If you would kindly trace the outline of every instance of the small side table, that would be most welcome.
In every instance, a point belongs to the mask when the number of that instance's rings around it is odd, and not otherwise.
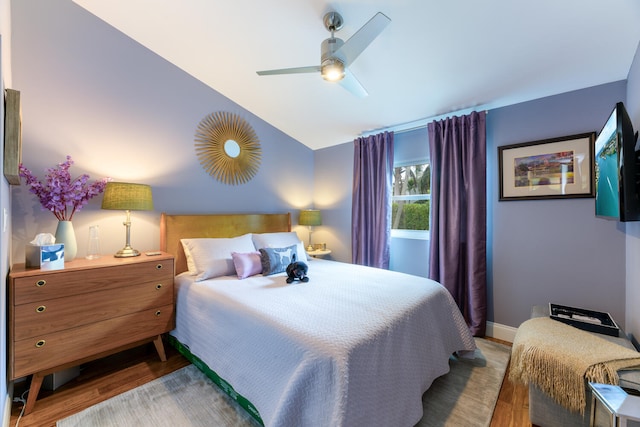
[[[316,257],[323,257],[328,255],[331,254],[332,251],[328,249],[316,249],[312,251],[308,251],[307,249],[307,253],[309,256]]]
[[[596,413],[598,407],[604,407],[609,416],[611,427],[626,427],[629,420],[636,421],[640,421],[640,397],[630,395],[624,391],[621,387],[615,385],[603,384],[589,382],[589,386],[592,392],[591,420],[590,425],[595,427]]]

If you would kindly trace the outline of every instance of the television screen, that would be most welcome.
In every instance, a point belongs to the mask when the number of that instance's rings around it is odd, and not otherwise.
[[[596,195],[595,206],[596,216],[604,218],[622,221],[640,221],[640,152],[636,151],[636,139],[631,121],[622,102],[618,102],[613,110],[595,141],[594,152]]]
[[[596,215],[602,217],[615,219],[619,219],[620,215],[619,166],[619,154],[617,124],[617,112],[615,108],[596,139],[594,152],[595,158],[596,190]]]

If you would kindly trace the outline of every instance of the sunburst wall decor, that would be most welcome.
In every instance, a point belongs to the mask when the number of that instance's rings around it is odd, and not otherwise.
[[[199,123],[195,137],[195,148],[200,164],[211,176],[224,183],[234,185],[246,183],[253,178],[258,171],[261,159],[261,148],[256,134],[252,127],[242,118],[232,113],[226,112],[214,112],[207,116]]]

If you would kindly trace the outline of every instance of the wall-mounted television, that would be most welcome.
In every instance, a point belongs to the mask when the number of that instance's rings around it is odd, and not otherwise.
[[[636,146],[637,134],[634,135],[632,123],[622,102],[618,102],[614,108],[595,141],[594,153],[595,159],[596,192],[595,205],[596,216],[602,218],[623,221],[640,221],[640,153]]]

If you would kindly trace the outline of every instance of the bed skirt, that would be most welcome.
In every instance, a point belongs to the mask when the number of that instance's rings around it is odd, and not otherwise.
[[[230,384],[222,378],[197,356],[193,355],[187,347],[170,334],[168,336],[169,343],[210,379],[224,392],[232,399],[235,401],[261,425],[264,426],[264,423],[257,409],[250,401],[240,394],[236,392]]]

